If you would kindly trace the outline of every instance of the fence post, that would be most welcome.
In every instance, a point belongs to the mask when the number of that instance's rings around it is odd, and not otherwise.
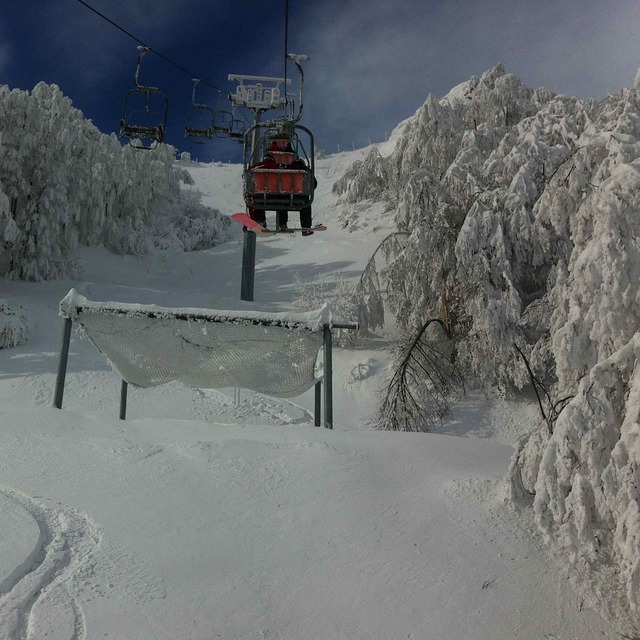
[[[332,386],[332,333],[330,325],[325,325],[323,329],[324,335],[324,424],[326,428],[333,429],[333,409]]]
[[[315,416],[314,426],[319,427],[321,426],[321,416],[322,394],[322,382],[318,381],[315,385],[315,405],[314,418]]]
[[[128,383],[123,379],[121,386],[120,405],[120,409],[119,416],[120,420],[126,420],[127,400]]]
[[[54,397],[54,407],[61,409],[62,405],[66,375],[72,324],[72,318],[65,318],[63,326],[63,335],[56,382]]]

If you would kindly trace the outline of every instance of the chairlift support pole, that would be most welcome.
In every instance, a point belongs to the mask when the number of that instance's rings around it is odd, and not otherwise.
[[[120,403],[119,420],[126,420],[127,403],[127,399],[128,383],[122,378],[121,387]]]
[[[241,282],[241,300],[246,301],[253,301],[254,297],[255,264],[256,250],[256,233],[245,229],[244,234],[242,263]]]
[[[254,126],[251,143],[252,154],[254,154],[259,137],[258,125],[261,120],[262,113],[271,109],[285,108],[287,104],[287,86],[291,81],[286,78],[255,76],[228,74],[228,80],[238,82],[236,92],[229,97],[234,107],[244,107],[254,112]],[[242,269],[241,274],[241,300],[253,302],[255,273],[256,247],[256,234],[245,230],[243,245]],[[287,54],[287,58],[293,60],[301,75],[300,99],[302,108],[302,85],[304,77],[300,63],[308,59],[305,55]],[[284,84],[284,94],[282,97],[280,89],[280,84]],[[301,109],[293,122],[298,121],[302,113]],[[253,84],[244,84],[249,81]]]
[[[244,233],[241,280],[241,300],[246,301],[253,301],[254,297],[255,267],[256,259],[256,247],[257,241],[255,233],[247,230]],[[254,126],[260,123],[263,109],[257,107],[253,109],[254,115]],[[254,149],[258,139],[258,128],[255,126],[252,136],[252,149]]]

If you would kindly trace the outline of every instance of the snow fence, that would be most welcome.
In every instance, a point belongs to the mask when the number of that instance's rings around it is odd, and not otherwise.
[[[332,322],[331,312],[327,304],[317,311],[302,313],[276,313],[195,309],[176,309],[145,305],[90,301],[72,289],[60,303],[60,315],[74,321],[126,382],[144,388],[155,386],[174,380],[199,388],[241,387],[278,397],[295,397],[312,387],[322,375],[318,357],[323,344],[323,328]]]

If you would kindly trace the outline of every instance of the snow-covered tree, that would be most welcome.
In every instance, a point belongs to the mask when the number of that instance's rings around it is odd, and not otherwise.
[[[500,66],[455,88],[441,100],[430,97],[398,133],[395,153],[383,163],[388,185],[380,197],[381,160],[354,166],[339,187],[344,197],[378,197],[395,204],[397,228],[410,234],[402,252],[388,266],[385,282],[399,325],[416,334],[427,319],[437,317],[446,298],[454,338],[456,366],[501,393],[525,385],[533,376],[549,387],[548,402],[556,408],[538,430],[521,444],[510,471],[514,496],[533,494],[539,526],[582,574],[603,610],[627,637],[640,637],[637,620],[640,609],[640,482],[637,471],[640,454],[636,400],[640,287],[640,88],[626,89],[598,103],[526,88]]]
[[[0,87],[0,223],[3,234],[0,249],[0,275],[17,279],[38,280],[59,277],[70,273],[77,244],[96,245],[101,244],[118,253],[142,254],[157,246],[187,250],[211,246],[225,237],[228,222],[216,211],[204,208],[195,194],[181,195],[180,183],[189,181],[186,171],[175,166],[175,149],[162,144],[152,153],[140,153],[127,146],[123,147],[114,135],[103,135],[73,107],[57,86],[40,83],[31,92]]]
[[[7,301],[0,299],[0,348],[5,348],[19,345],[27,339],[27,331],[26,322],[24,316],[9,305]]]
[[[0,86],[0,277],[37,281],[69,275],[73,270],[75,252],[78,245],[103,245],[117,253],[143,254],[154,248],[190,251],[212,246],[226,238],[229,221],[218,212],[202,205],[198,192],[181,190],[181,184],[191,183],[189,173],[175,166],[175,149],[162,144],[152,153],[141,153],[120,144],[115,135],[104,135],[73,106],[56,85],[40,83],[31,92]],[[0,346],[13,346],[25,338],[26,332],[23,319],[4,301],[0,301]]]
[[[591,369],[581,381],[574,398],[558,416],[552,434],[543,426],[522,442],[514,457],[510,471],[512,495],[516,501],[527,495],[534,495],[533,504],[537,520],[547,540],[563,553],[584,585],[589,587],[594,603],[624,637],[640,638],[640,484],[638,475],[640,466],[640,375],[637,363],[640,356],[640,333],[636,333],[624,347]]]

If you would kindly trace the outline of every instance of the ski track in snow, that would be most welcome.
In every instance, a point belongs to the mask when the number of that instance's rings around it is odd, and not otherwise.
[[[73,509],[47,505],[42,501],[11,488],[0,486],[0,497],[29,513],[37,525],[39,532],[37,543],[32,551],[0,585],[0,636],[4,640],[38,640],[46,635],[57,640],[85,640],[87,636],[83,611],[74,594],[77,581],[93,573],[93,555],[102,538],[102,532],[87,516]]]

